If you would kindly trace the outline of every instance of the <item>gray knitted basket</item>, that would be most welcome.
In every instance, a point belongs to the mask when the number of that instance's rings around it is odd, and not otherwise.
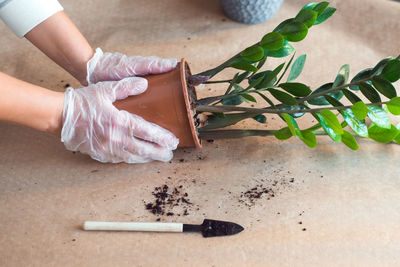
[[[277,12],[283,1],[284,0],[221,0],[222,7],[227,15],[233,20],[247,24],[256,24],[264,22],[268,20]]]

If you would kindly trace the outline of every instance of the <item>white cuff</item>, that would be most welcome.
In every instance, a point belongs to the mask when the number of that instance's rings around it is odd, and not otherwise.
[[[31,30],[39,24],[54,14],[58,12],[63,10],[63,8],[57,0],[7,0],[5,1],[0,1],[0,17],[5,23],[18,37],[22,37]]]

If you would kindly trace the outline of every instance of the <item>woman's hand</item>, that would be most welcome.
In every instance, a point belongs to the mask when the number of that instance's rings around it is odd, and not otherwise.
[[[153,160],[168,161],[173,157],[172,150],[176,149],[179,141],[172,133],[152,123],[146,121],[140,117],[115,108],[112,103],[117,100],[123,99],[131,95],[135,95],[143,93],[147,88],[147,80],[143,78],[135,77],[123,79],[119,81],[113,81],[101,82],[77,89],[68,88],[65,94],[64,108],[63,113],[63,124],[61,138],[67,149],[74,151],[79,151],[89,155],[94,159],[104,162],[116,162],[139,163],[148,162]]]

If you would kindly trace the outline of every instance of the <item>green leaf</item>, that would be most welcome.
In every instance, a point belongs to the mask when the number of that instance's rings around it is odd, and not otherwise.
[[[280,140],[286,140],[293,136],[291,130],[290,131],[289,127],[285,127],[281,129],[280,129],[274,133],[275,137]]]
[[[355,117],[360,120],[364,120],[366,116],[367,116],[369,111],[367,106],[366,106],[364,102],[360,101],[358,102],[356,102],[351,108],[352,111]]]
[[[278,50],[282,48],[284,44],[284,39],[282,35],[280,33],[276,32],[272,32],[267,34],[261,39],[260,46],[265,49],[273,51]]]
[[[318,4],[314,2],[313,2],[311,3],[310,3],[306,5],[301,9],[303,10],[311,10]]]
[[[379,76],[377,76],[372,79],[372,82],[374,86],[378,91],[389,99],[397,96],[396,90],[395,89],[391,83],[387,80],[386,79]]]
[[[293,117],[288,114],[283,113],[281,116],[285,121],[287,124],[293,136],[297,136],[301,138],[302,138],[302,134],[300,129],[299,128],[297,123]]]
[[[391,82],[395,82],[400,79],[400,60],[398,59],[393,59],[389,61],[382,71],[382,76]]]
[[[395,138],[392,140],[398,144],[400,144],[400,124],[399,122],[396,126],[396,127],[399,131],[399,135],[398,133]]]
[[[263,94],[260,92],[256,91],[256,93],[266,101],[271,107],[275,107],[274,103],[267,97]]]
[[[386,104],[389,111],[394,115],[400,115],[400,97],[395,97],[391,99],[390,100],[387,104]]]
[[[315,134],[311,131],[305,130],[301,130],[302,138],[300,138],[305,144],[311,148],[313,148],[317,146],[317,142]]]
[[[336,12],[336,8],[330,7],[328,7],[319,15],[314,23],[314,25],[317,25],[325,21],[330,17]]]
[[[264,88],[272,86],[277,81],[276,76],[270,81],[266,81],[266,80],[271,73],[273,71],[268,70],[266,71],[260,72],[255,74],[255,75],[248,79],[249,83],[250,81],[249,88],[251,84],[255,83],[256,84],[251,87],[258,89]],[[259,83],[254,82],[259,79],[261,79],[261,82]]]
[[[283,47],[280,49],[275,51],[271,51],[269,50],[265,51],[265,54],[270,57],[279,58],[285,57],[293,53],[295,50],[291,44],[285,40],[284,43]]]
[[[295,18],[296,23],[297,22],[301,22],[303,23],[309,28],[312,26],[317,18],[318,14],[316,11],[304,9],[299,12]]]
[[[399,130],[394,126],[392,125],[391,124],[389,128],[382,128],[374,124],[370,126],[368,130],[369,138],[381,143],[386,143],[390,142],[399,134]]]
[[[343,106],[343,104],[339,103],[341,102],[332,97],[328,95],[325,95],[324,97],[329,103],[330,104],[335,107]]]
[[[258,46],[247,47],[244,51],[241,52],[240,56],[246,60],[253,62],[261,60],[264,56],[264,50],[262,47]]]
[[[210,116],[208,118],[208,124],[200,129],[204,130],[208,130],[222,128],[235,124],[242,120],[249,118],[250,118],[255,115],[254,114],[242,113],[237,113],[233,114],[226,114],[222,117],[218,115]]]
[[[266,89],[278,100],[282,103],[288,105],[297,105],[297,101],[295,98],[288,94],[282,91],[271,88]]]
[[[296,79],[301,73],[304,67],[306,59],[306,55],[304,54],[303,54],[296,59],[293,64],[288,77],[287,82],[290,82]]]
[[[325,118],[321,115],[322,114],[316,113],[316,115],[321,125],[324,130],[329,136],[332,140],[338,143],[340,143],[342,138],[341,139],[341,134],[337,134],[333,129],[328,126],[326,120],[325,122]]]
[[[243,103],[243,99],[242,96],[239,95],[235,95],[237,96],[234,96],[227,98],[224,99],[220,102],[224,105],[239,105]]]
[[[266,119],[267,120],[265,115],[260,114],[251,118],[253,118],[253,119],[260,123],[266,123]]]
[[[242,96],[242,97],[252,102],[257,102],[255,98],[252,96],[248,94],[244,93],[240,95]]]
[[[329,5],[329,2],[324,1],[319,3],[312,9],[318,13],[318,15],[322,14]]]
[[[343,134],[342,135],[342,142],[348,147],[353,150],[358,150],[359,147],[357,142],[354,136],[350,133],[344,130]]]
[[[303,105],[296,105],[292,106],[286,106],[279,109],[282,110],[286,110],[290,111],[295,110],[304,110],[307,108]],[[301,117],[306,113],[302,112],[298,112],[300,113],[290,113],[290,114],[293,118],[297,118]]]
[[[316,97],[311,99],[307,101],[309,104],[316,105],[329,105],[329,103],[325,98],[324,96],[318,96]],[[316,89],[311,95],[323,92],[332,88],[333,83],[327,83]],[[343,96],[343,92],[341,91],[337,91],[326,94],[328,95],[336,99],[336,100],[340,100]]]
[[[249,84],[247,88],[244,90],[248,90],[252,88],[257,88],[258,84],[259,86],[260,84],[264,79],[263,75],[259,75],[256,77],[255,77],[256,75],[255,75],[250,79],[248,79]],[[256,78],[253,78],[254,77]]]
[[[375,124],[379,127],[389,129],[391,124],[390,119],[388,115],[385,111],[385,110],[377,106],[368,106],[368,111],[369,109],[368,116],[374,124]]]
[[[350,102],[353,103],[353,104],[358,102],[362,100],[355,94],[349,90],[345,89],[342,89],[342,91],[343,93]]]
[[[393,58],[394,57],[388,57],[383,59],[372,69],[371,74],[372,76],[376,75],[380,75],[385,67]]]
[[[239,84],[240,83],[245,79],[246,79],[246,77],[251,73],[249,72],[245,72],[241,73],[239,76],[237,72],[237,74],[238,76],[235,75],[236,79],[235,78],[235,83]]]
[[[359,87],[363,95],[372,103],[376,103],[381,102],[381,99],[379,95],[374,88],[370,85],[364,82],[362,83],[361,83]]]
[[[289,23],[282,27],[279,31],[287,41],[298,42],[304,39],[306,36],[308,32],[308,27],[304,24],[300,22],[296,22],[294,21]]]
[[[332,86],[332,88],[344,85],[347,81],[348,80],[350,71],[349,66],[350,65],[346,64],[342,66],[339,71]]]
[[[332,111],[328,110],[321,110],[319,113],[324,119],[325,124],[329,127],[332,128],[333,131],[340,135],[343,133],[343,129],[337,117]]]
[[[372,68],[368,68],[361,71],[355,76],[353,78],[351,81],[351,83],[355,83],[359,81],[370,77],[372,73]],[[350,89],[356,91],[360,90],[358,85],[353,85],[349,86]],[[370,83],[369,81],[366,83]]]
[[[278,66],[272,71],[267,74],[261,84],[261,88],[265,88],[269,85],[270,85],[272,81],[277,79],[277,76],[284,66],[285,63],[283,63]]]
[[[344,119],[353,131],[358,135],[362,137],[368,137],[368,130],[367,125],[366,125],[364,120],[363,119],[361,120],[357,118],[351,109],[347,109],[341,112],[341,113]]]
[[[236,69],[247,71],[253,72],[257,72],[259,70],[256,67],[249,63],[245,62],[232,62],[234,63],[230,64],[230,67],[232,67]]]
[[[295,96],[303,97],[308,96],[312,92],[310,88],[307,86],[301,83],[281,83],[283,84],[279,84],[279,87],[290,93]]]
[[[291,19],[287,19],[280,23],[273,31],[274,32],[279,32],[282,28],[288,24],[289,24],[294,21],[294,18],[289,18]]]

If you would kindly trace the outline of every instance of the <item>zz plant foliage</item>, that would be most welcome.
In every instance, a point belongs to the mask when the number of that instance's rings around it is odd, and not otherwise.
[[[324,84],[313,90],[307,85],[296,81],[303,69],[307,55],[301,55],[295,58],[295,51],[291,43],[303,40],[314,26],[322,23],[335,13],[336,9],[329,6],[329,1],[319,3],[311,3],[303,7],[297,15],[280,23],[273,31],[264,35],[259,42],[245,49],[217,67],[189,77],[193,86],[202,83],[227,83],[227,88],[225,94],[197,100],[196,112],[209,114],[207,124],[199,129],[200,137],[204,139],[273,135],[281,141],[296,136],[310,147],[315,147],[317,143],[316,135],[327,135],[335,142],[342,142],[351,149],[358,150],[358,145],[355,136],[372,139],[382,143],[395,142],[400,143],[400,124],[393,126],[388,114],[400,115],[400,99],[393,84],[400,79],[400,56],[384,58],[374,66],[363,70],[350,79],[350,69],[348,64],[341,67],[334,81]],[[260,130],[239,129],[235,130],[220,130],[242,120],[250,118],[264,124],[268,118],[263,114],[276,114],[288,125],[280,129]],[[268,57],[283,58],[291,55],[290,59],[270,70],[261,70]],[[215,81],[210,79],[226,68],[233,68],[239,70],[232,79]],[[302,130],[298,123],[299,118],[306,114],[315,118],[316,124]],[[240,106],[243,102],[257,102],[255,95],[265,103],[264,108],[252,108]],[[286,82],[282,79],[288,71]]]

